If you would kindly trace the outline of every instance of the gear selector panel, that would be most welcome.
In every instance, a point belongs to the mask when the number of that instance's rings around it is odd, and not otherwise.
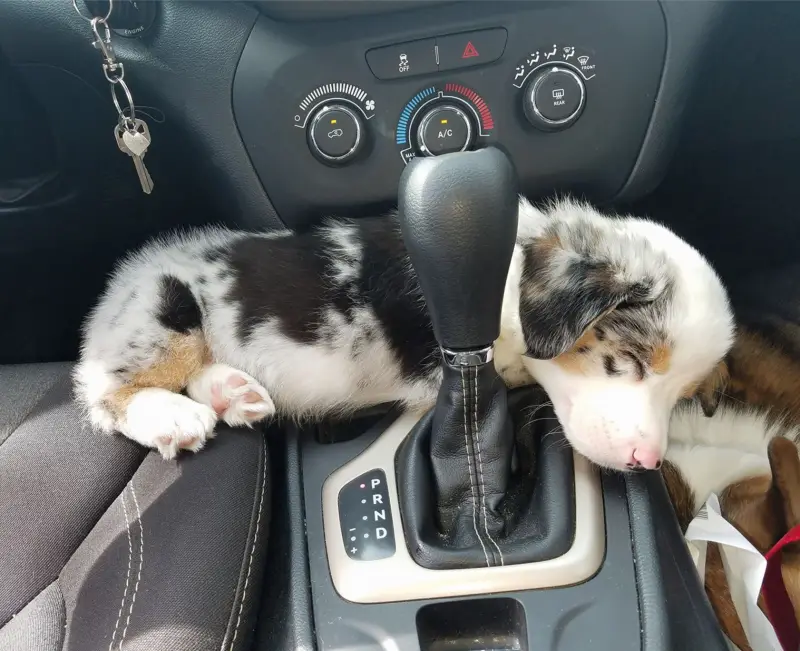
[[[343,541],[347,555],[353,560],[366,561],[379,560],[393,556],[396,550],[395,537],[386,476],[383,470],[375,469],[363,474],[346,484],[339,493],[339,515]]]

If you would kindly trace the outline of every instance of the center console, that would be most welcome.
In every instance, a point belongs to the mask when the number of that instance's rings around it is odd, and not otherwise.
[[[507,155],[490,146],[478,152],[456,152],[414,159],[402,174],[399,186],[399,216],[404,238],[428,306],[442,357],[442,383],[436,405],[426,413],[394,409],[370,427],[351,423],[352,440],[323,445],[306,435],[301,456],[306,533],[309,551],[309,575],[317,648],[323,651],[387,649],[402,651],[524,651],[540,649],[726,649],[703,593],[662,487],[648,486],[661,506],[642,504],[634,511],[637,476],[605,477],[571,449],[555,427],[556,419],[542,391],[527,386],[509,392],[493,366],[493,343],[499,335],[501,300],[517,229],[517,179]],[[679,589],[674,591],[661,572],[667,568],[680,576]],[[644,636],[646,628],[665,627],[655,641]]]
[[[356,217],[398,205],[403,234],[431,314],[442,357],[443,381],[437,405],[427,413],[404,412],[393,406],[347,422],[278,433],[286,452],[285,496],[279,492],[273,558],[285,559],[290,580],[263,607],[294,623],[293,642],[275,641],[274,631],[262,634],[266,648],[315,648],[319,651],[384,651],[714,650],[727,648],[695,572],[659,473],[605,475],[569,448],[541,391],[530,387],[507,391],[491,364],[503,286],[516,230],[517,192],[535,198],[567,191],[603,203],[637,195],[656,179],[682,95],[669,90],[679,72],[688,84],[692,47],[697,48],[704,20],[670,21],[668,5],[646,0],[639,2],[428,2],[367,16],[354,9],[313,21],[301,11],[258,19],[241,54],[233,84],[233,111],[245,148],[269,198],[287,226],[301,229],[323,213]]]

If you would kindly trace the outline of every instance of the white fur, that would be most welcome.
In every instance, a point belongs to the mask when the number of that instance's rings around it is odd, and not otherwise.
[[[751,477],[771,474],[767,452],[769,441],[778,436],[783,436],[795,442],[800,441],[800,429],[784,427],[769,423],[764,413],[754,410],[741,410],[722,407],[708,419],[699,408],[693,407],[676,409],[671,420],[669,434],[670,440],[666,458],[680,470],[695,494],[695,510],[699,509],[712,492],[718,494],[732,483]]]
[[[209,407],[198,403],[182,395],[176,394],[163,389],[152,388],[142,390],[133,396],[127,409],[126,419],[122,422],[122,433],[145,446],[158,449],[164,458],[173,459],[182,448],[196,453],[204,447],[206,440],[213,437],[214,427],[217,421],[216,413]]]

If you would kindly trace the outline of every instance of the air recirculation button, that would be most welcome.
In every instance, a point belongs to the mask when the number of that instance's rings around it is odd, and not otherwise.
[[[342,104],[329,104],[321,107],[310,121],[307,132],[309,146],[313,154],[322,161],[331,164],[342,164],[355,158],[361,149],[364,141],[364,129],[363,124],[356,111]]]

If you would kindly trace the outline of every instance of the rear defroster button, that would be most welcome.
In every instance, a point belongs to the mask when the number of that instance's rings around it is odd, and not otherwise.
[[[527,119],[537,128],[547,131],[564,129],[576,121],[584,108],[586,91],[583,82],[579,76],[568,67],[551,66],[535,74],[525,87],[523,101],[523,106]]]

